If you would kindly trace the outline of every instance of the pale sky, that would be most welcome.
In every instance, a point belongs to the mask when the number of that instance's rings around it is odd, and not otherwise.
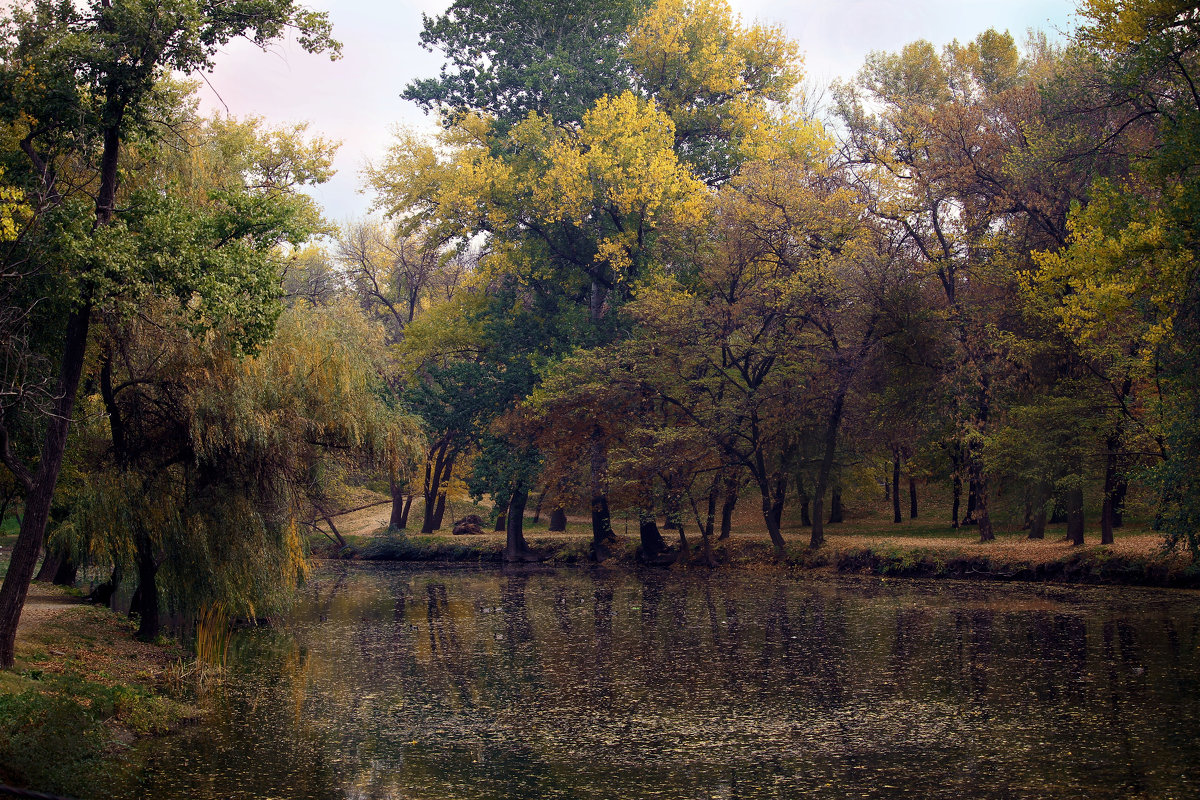
[[[422,11],[434,16],[450,4],[445,0],[308,0],[308,6],[330,12],[335,37],[343,43],[343,58],[338,61],[308,54],[292,42],[279,44],[266,53],[245,42],[234,43],[218,57],[216,70],[201,89],[203,106],[242,117],[254,114],[277,126],[308,121],[311,131],[343,142],[336,163],[338,175],[313,193],[334,222],[366,215],[371,198],[358,192],[362,166],[384,154],[394,125],[433,128],[416,106],[398,97],[411,79],[436,75],[441,65],[441,55],[425,52],[418,45]],[[989,27],[1008,31],[1021,42],[1028,28],[1042,29],[1053,37],[1068,33],[1074,25],[1075,0],[855,0],[772,2],[765,0],[730,0],[746,21],[755,20],[781,25],[802,49],[809,78],[820,85],[855,74],[870,50],[895,50],[920,37],[940,47],[952,40],[968,41]]]

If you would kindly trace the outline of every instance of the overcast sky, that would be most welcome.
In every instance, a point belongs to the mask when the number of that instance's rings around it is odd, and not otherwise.
[[[434,16],[448,6],[448,0],[309,0],[309,6],[330,11],[335,37],[343,43],[343,57],[337,62],[308,54],[293,43],[283,43],[264,53],[245,42],[234,43],[218,58],[216,71],[201,90],[204,106],[241,116],[258,115],[277,125],[308,121],[311,131],[343,142],[337,161],[338,176],[315,192],[331,220],[339,222],[366,214],[371,198],[358,192],[360,171],[367,160],[379,158],[385,152],[394,124],[429,128],[430,123],[414,105],[400,99],[400,91],[412,78],[436,75],[442,60],[417,46],[422,11]],[[809,78],[824,86],[833,78],[853,76],[871,50],[894,50],[920,37],[940,46],[954,39],[969,40],[990,27],[1009,31],[1020,41],[1031,27],[1055,35],[1068,33],[1074,25],[1075,0],[844,0],[802,0],[782,3],[763,0],[730,0],[747,21],[754,19],[780,25],[801,45]]]

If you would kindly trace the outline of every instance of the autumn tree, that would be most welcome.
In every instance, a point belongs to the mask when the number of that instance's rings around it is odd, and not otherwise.
[[[143,239],[130,234],[145,222],[164,220],[154,204],[128,207],[118,203],[123,145],[139,131],[146,130],[163,96],[158,88],[164,70],[186,74],[211,68],[215,52],[234,38],[247,38],[262,46],[293,29],[306,50],[336,52],[326,17],[285,0],[228,3],[200,8],[194,4],[101,0],[81,6],[35,0],[14,8],[4,20],[1,92],[6,139],[24,158],[9,158],[8,189],[20,192],[32,210],[28,229],[6,253],[6,266],[21,274],[21,307],[52,306],[59,323],[43,329],[60,331],[46,349],[47,372],[53,375],[40,455],[34,467],[18,458],[12,440],[12,417],[31,410],[6,404],[0,424],[0,450],[8,467],[26,488],[26,513],[0,596],[0,667],[11,668],[16,625],[45,533],[51,497],[58,478],[87,347],[92,312],[124,293],[158,284],[171,285],[179,265],[175,259],[147,259],[137,251]],[[219,274],[195,287],[202,302],[234,301],[237,291],[226,295]],[[244,244],[230,250],[254,251],[256,231],[234,226],[227,233]],[[245,321],[249,343],[269,329],[270,316]],[[241,273],[254,284],[252,269]],[[259,218],[247,213],[245,222]]]

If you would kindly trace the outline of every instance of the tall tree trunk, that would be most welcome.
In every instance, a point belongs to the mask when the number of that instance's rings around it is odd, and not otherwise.
[[[972,471],[974,475],[973,483],[977,486],[976,515],[979,534],[981,543],[993,541],[995,537],[990,516],[989,501],[989,489],[987,476],[984,474],[982,460],[978,456],[972,460]]]
[[[63,352],[57,384],[53,415],[49,418],[37,471],[31,475],[10,455],[7,431],[0,430],[0,452],[16,478],[26,490],[25,510],[17,540],[12,548],[8,570],[0,591],[0,669],[12,669],[14,662],[14,648],[18,622],[44,541],[53,492],[61,470],[68,432],[85,357],[91,310],[89,303],[68,316]]]
[[[406,529],[411,509],[415,496],[412,492],[404,499],[403,508],[399,523],[399,529]]]
[[[798,475],[796,480],[797,494],[800,505],[800,516],[802,526],[811,527],[812,523],[810,512],[810,505],[811,499],[805,486],[804,485],[802,476]]]
[[[437,498],[440,493],[440,481],[448,443],[444,441],[435,446],[431,454],[432,458],[427,461],[423,489],[424,506],[421,533],[426,534],[432,533],[435,529],[434,522],[434,514]]]
[[[957,530],[960,526],[959,518],[962,490],[962,481],[961,477],[962,459],[959,445],[955,444],[950,449],[952,473],[952,509],[951,520],[952,528]]]
[[[787,483],[787,475],[782,473],[776,476],[772,493],[771,511],[776,528],[782,531],[782,515],[785,502]]]
[[[893,510],[893,523],[901,523],[902,520],[901,513],[899,488],[900,480],[900,452],[898,446],[893,445],[892,451],[893,455],[891,483],[891,491]]]
[[[156,579],[159,566],[153,545],[145,534],[139,534],[137,538],[138,596],[138,604],[136,610],[139,615],[139,628],[137,634],[138,638],[144,641],[153,641],[160,633],[160,619],[159,600]]]
[[[564,509],[560,506],[556,506],[551,512],[549,523],[549,531],[554,532],[565,532],[567,528],[567,518]]]
[[[1105,545],[1114,544],[1114,521],[1116,514],[1115,508],[1118,477],[1117,471],[1118,467],[1116,448],[1120,445],[1119,437],[1114,434],[1107,438],[1102,508],[1101,515],[1101,544]]]
[[[730,538],[732,525],[732,518],[738,498],[738,483],[736,479],[731,481],[727,481],[725,485],[725,494],[721,510],[721,517],[720,532],[718,542]]]
[[[962,525],[969,526],[976,524],[976,509],[978,498],[978,487],[974,476],[975,470],[975,465],[973,461],[968,462],[968,471],[970,474],[968,485],[966,513],[962,521]]]
[[[910,507],[909,512],[910,519],[918,519],[918,509],[917,488],[915,479],[910,475],[908,479]]]
[[[1049,488],[1044,482],[1040,482],[1032,489],[1031,514],[1028,538],[1035,540],[1044,539],[1047,516],[1047,504],[1049,500]]]
[[[835,398],[826,430],[823,456],[817,475],[813,501],[812,521],[813,525],[810,540],[810,548],[816,548],[824,545],[823,515],[823,506],[824,496],[832,469],[836,448],[838,433],[843,412],[847,386],[841,386]]]
[[[1077,487],[1070,490],[1067,495],[1067,540],[1073,545],[1084,545],[1084,531],[1085,525],[1083,487]]]
[[[507,507],[506,524],[506,544],[503,557],[506,562],[516,562],[530,560],[532,554],[525,541],[523,534],[524,513],[528,498],[528,491],[524,489],[518,489],[513,492]]]
[[[593,430],[590,443],[591,495],[591,518],[593,537],[591,552],[592,559],[596,561],[606,560],[611,554],[610,548],[617,541],[611,525],[611,518],[605,485],[607,470],[607,457],[604,446],[602,430],[597,426]]]
[[[782,559],[785,553],[784,548],[784,542],[778,521],[774,511],[770,484],[766,479],[756,478],[761,494],[762,512],[769,536],[773,546],[774,554],[777,559]]]
[[[435,508],[432,522],[434,531],[439,530],[443,527],[443,523],[447,500],[446,492],[443,491],[438,493],[437,502]]]
[[[831,490],[830,515],[828,520],[829,524],[836,524],[844,522],[845,514],[845,508],[842,499],[842,491],[840,485],[835,485]]]
[[[1114,528],[1119,528],[1123,526],[1123,514],[1128,487],[1128,483],[1123,474],[1119,474],[1116,483],[1113,494],[1112,513],[1112,523]]]

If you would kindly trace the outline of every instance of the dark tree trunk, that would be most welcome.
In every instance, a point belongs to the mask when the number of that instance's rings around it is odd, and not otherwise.
[[[535,506],[532,522],[533,524],[537,524],[540,519],[540,514],[547,492],[543,491],[539,496]]]
[[[61,560],[60,564],[51,579],[54,585],[73,587],[77,581],[78,567],[70,553],[66,553]]]
[[[959,517],[962,489],[962,478],[955,474],[952,480],[952,528],[957,529],[960,527]]]
[[[1084,541],[1084,532],[1085,524],[1083,491],[1081,486],[1070,490],[1067,495],[1067,540],[1073,545],[1082,545]]]
[[[668,548],[657,525],[656,517],[653,508],[640,508],[638,512],[639,522],[639,537],[643,559],[650,560],[666,552]]]
[[[802,526],[811,527],[812,523],[810,512],[810,507],[811,499],[801,477],[798,476],[796,481],[797,493],[800,506],[800,517]]]
[[[1113,494],[1112,514],[1113,528],[1119,528],[1123,526],[1123,515],[1128,487],[1128,483],[1123,475],[1118,475],[1117,482]]]
[[[32,577],[43,546],[53,492],[61,470],[68,432],[85,357],[91,309],[86,303],[83,308],[69,315],[57,387],[54,414],[49,418],[37,471],[30,476],[8,453],[9,445],[6,431],[0,430],[0,450],[18,480],[26,491],[24,512],[18,537],[12,548],[9,565],[0,593],[0,669],[12,669],[14,662],[14,649],[17,626]]]
[[[602,494],[593,497],[591,503],[591,518],[593,537],[591,552],[592,560],[603,561],[611,556],[611,546],[615,543],[616,538],[611,526],[611,516],[606,495]]]
[[[153,546],[144,536],[139,536],[137,547],[138,586],[136,610],[139,616],[138,638],[144,641],[152,641],[159,635],[160,627],[159,601],[156,580],[158,565]]]
[[[980,542],[989,542],[995,539],[989,511],[989,490],[987,477],[984,475],[982,461],[978,456],[972,460],[972,470],[975,474],[973,482],[977,487],[976,515],[978,528],[980,536]]]
[[[962,462],[960,445],[956,444],[950,448],[952,487],[952,507],[951,520],[952,528],[957,530],[960,526],[959,516],[962,491]]]
[[[910,519],[918,519],[918,505],[917,486],[914,478],[911,475],[908,480],[909,488],[909,496],[910,504],[909,513]]]
[[[841,486],[835,486],[831,491],[831,498],[829,523],[834,524],[843,523],[845,516],[845,508],[842,499]]]
[[[507,516],[508,504],[503,504],[496,507],[496,518],[494,530],[497,531],[503,531],[507,530]]]
[[[33,580],[36,582],[48,583],[53,581],[54,576],[58,573],[64,559],[65,554],[62,548],[52,544],[48,544],[45,549],[45,554],[40,567]]]
[[[446,492],[440,492],[437,497],[437,501],[432,522],[434,531],[439,530],[443,527],[443,523],[447,500]]]
[[[424,501],[421,534],[431,534],[435,529],[434,522],[434,514],[437,498],[440,493],[440,483],[448,444],[444,441],[435,446],[431,454],[433,460],[427,461],[423,489],[423,497]]]
[[[1043,483],[1039,483],[1033,488],[1030,502],[1031,508],[1028,539],[1037,540],[1044,539],[1047,516],[1047,504],[1049,500],[1049,487]]]
[[[776,559],[782,559],[784,555],[784,542],[778,522],[773,510],[773,504],[770,484],[767,480],[758,478],[757,482],[760,489],[763,518],[767,528],[769,537],[772,543]]]
[[[900,493],[900,452],[898,446],[893,446],[892,478],[891,479],[891,491],[893,510],[893,523],[902,523]]]
[[[962,521],[962,525],[967,526],[975,525],[977,521],[975,516],[978,497],[978,493],[976,481],[974,475],[975,467],[972,462],[967,468],[972,474],[969,480],[966,513]]]
[[[732,523],[732,518],[738,498],[738,490],[737,481],[726,482],[724,500],[722,504],[720,532],[718,539],[720,541],[730,538]]]
[[[399,527],[406,530],[412,505],[415,495],[410,493],[404,501],[401,515],[399,523]]]
[[[772,494],[771,511],[775,527],[781,531],[782,527],[782,515],[785,502],[787,483],[787,475],[780,475],[776,477]]]
[[[506,545],[503,556],[506,562],[533,561],[535,557],[526,544],[523,534],[524,513],[528,497],[527,490],[519,489],[513,492],[507,507],[506,536]]]
[[[590,470],[591,494],[590,507],[593,538],[590,555],[597,562],[605,560],[611,555],[611,546],[615,544],[616,538],[611,525],[611,518],[605,485],[607,473],[607,456],[602,431],[597,425],[592,432],[590,444]],[[593,285],[593,301],[595,302],[597,287]],[[592,312],[597,315],[600,313],[600,309],[597,305]]]
[[[664,498],[664,514],[667,528],[675,530],[679,539],[679,548],[675,559],[675,563],[685,563],[690,560],[691,556],[690,546],[685,534],[682,512],[679,495],[668,488]]]
[[[389,529],[398,530],[404,529],[406,525],[406,518],[404,501],[405,497],[403,487],[395,481],[391,481],[389,486],[392,503],[389,519]]]
[[[112,598],[115,593],[118,589],[123,579],[123,575],[119,563],[113,569],[108,580],[100,585],[96,586],[88,597],[89,601],[100,605],[111,606]]]
[[[77,566],[68,549],[60,545],[47,546],[47,551],[41,567],[34,580],[40,582],[47,582],[63,586],[74,586],[77,576]]]
[[[554,508],[551,512],[549,523],[549,531],[554,532],[565,532],[567,528],[567,517],[563,508],[560,506]]]
[[[1106,442],[1107,446],[1101,517],[1101,544],[1106,545],[1114,544],[1114,526],[1116,497],[1118,478],[1116,449],[1119,445],[1119,439],[1111,435]]]
[[[824,451],[817,475],[813,501],[812,520],[813,525],[810,540],[810,548],[817,548],[824,544],[823,515],[824,494],[828,485],[836,450],[837,437],[844,408],[845,397],[848,387],[841,386],[835,398],[825,433]]]

